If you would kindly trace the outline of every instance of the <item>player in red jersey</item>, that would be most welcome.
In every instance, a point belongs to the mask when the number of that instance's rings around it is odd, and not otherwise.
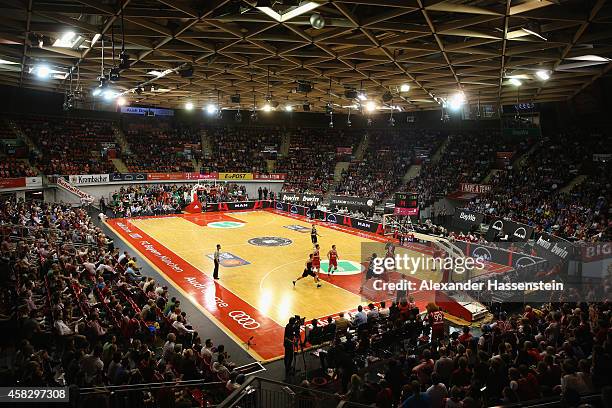
[[[313,271],[314,269],[317,274],[320,270],[320,248],[319,244],[315,244],[315,247],[313,252],[312,265]]]
[[[443,339],[444,337],[445,326],[444,321],[444,313],[438,306],[433,303],[429,303],[427,306],[428,315],[427,316],[429,324],[431,328],[431,337],[432,341],[438,341]]]
[[[339,259],[335,244],[334,246],[333,244],[331,248],[327,255],[329,263],[328,268],[328,274],[332,274],[336,271],[338,270],[338,259]]]

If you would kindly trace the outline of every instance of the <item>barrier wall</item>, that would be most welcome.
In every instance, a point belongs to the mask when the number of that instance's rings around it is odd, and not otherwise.
[[[382,224],[374,221],[360,219],[340,214],[324,211],[316,210],[315,218],[330,223],[346,226],[359,230],[384,235]],[[307,217],[311,216],[309,207],[277,201],[274,201],[274,208],[277,210]]]
[[[258,188],[265,188],[276,194],[280,193],[284,182],[283,174],[262,175],[254,173],[223,173],[226,179],[218,179],[219,174],[179,173],[115,173],[113,174],[76,175],[63,176],[63,178],[84,192],[93,196],[96,201],[103,197],[108,198],[116,191],[123,187],[128,187],[135,184],[159,185],[164,184],[178,184],[204,182],[237,183],[246,187],[246,191],[249,197],[258,198]],[[79,203],[73,196],[57,189],[55,184],[49,184],[44,185],[41,177],[21,177],[23,178],[0,179],[0,192],[13,192],[45,189],[45,200],[49,201],[62,202],[74,204]],[[49,176],[51,183],[55,181],[58,176]],[[251,175],[244,179],[240,179],[239,175]]]

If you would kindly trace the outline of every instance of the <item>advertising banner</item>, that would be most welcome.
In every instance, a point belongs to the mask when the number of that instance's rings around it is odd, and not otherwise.
[[[91,203],[95,200],[93,196],[74,186],[59,176],[56,182],[58,186],[62,188],[79,197],[82,201]]]
[[[148,173],[147,179],[150,180],[183,180],[184,178],[184,173]]]
[[[318,205],[322,200],[322,196],[314,194],[304,193],[298,193],[280,192],[280,201],[291,203],[299,203],[307,205],[313,204]]]
[[[280,201],[286,202],[289,203],[298,203],[302,201],[302,194],[300,193],[293,193],[281,192],[280,194],[279,192],[279,197]]]
[[[255,173],[252,175],[252,179],[257,180],[282,181],[286,179],[286,174],[284,173],[275,173],[267,174],[259,173]],[[226,173],[229,174],[233,174],[231,173]]]
[[[530,239],[534,229],[528,225],[498,218],[491,223],[487,232],[486,237],[487,241],[495,241],[498,235],[508,235],[508,241],[519,242],[525,242]]]
[[[320,195],[305,193],[303,194],[302,195],[302,201],[305,205],[309,205],[313,204],[317,205],[322,201],[323,197]]]
[[[211,203],[207,203],[205,208],[207,212],[229,211],[246,210],[251,210],[269,208],[271,204],[270,205],[270,201],[264,200],[258,200],[254,201],[229,202]]]
[[[219,175],[219,180],[252,180],[253,178],[253,174],[251,173],[230,173],[220,172]]]
[[[457,208],[454,213],[453,218],[452,224],[454,228],[458,229],[463,232],[471,231],[479,226],[482,222],[484,218],[483,214],[472,211],[465,209]]]
[[[188,172],[184,173],[183,174],[183,179],[186,180],[213,180],[217,179],[218,175],[216,172],[210,173]]]
[[[403,208],[395,207],[393,212],[395,215],[412,216],[418,216],[419,212],[419,208]]]
[[[110,175],[110,181],[112,182],[131,181],[145,181],[149,178],[148,177],[147,173],[114,173]]]
[[[596,162],[608,162],[612,160],[612,154],[608,153],[609,154],[604,154],[600,153],[598,154],[593,154],[592,156],[592,160]]]
[[[75,185],[90,184],[105,184],[109,183],[110,179],[110,174],[94,174],[92,175],[72,175],[68,176],[68,180],[71,184]]]
[[[41,187],[43,186],[42,177],[26,177],[26,187]]]
[[[579,249],[580,253],[580,259],[582,263],[582,277],[587,278],[606,279],[612,271],[612,242],[597,242],[595,243],[585,243],[581,245]]]
[[[327,212],[321,212],[321,218],[325,221],[331,223],[345,226],[363,231],[379,234],[383,234],[382,224],[375,222],[356,218],[345,215]]]
[[[513,222],[506,223],[507,231],[510,240],[516,242],[524,242],[528,241],[531,237],[534,230],[534,228],[524,224],[512,221]]]
[[[0,189],[10,189],[14,188],[25,187],[26,185],[26,178],[20,177],[22,178],[10,178],[0,179]]]
[[[478,184],[464,183],[460,183],[460,190],[461,192],[478,194],[486,193],[490,191],[492,186],[488,185]]]
[[[508,244],[508,250],[497,246],[497,248],[480,244],[479,244],[458,240],[453,242],[453,244],[460,248],[466,256],[469,256],[475,258],[481,258],[486,261],[519,269],[532,265],[539,264],[546,260],[541,257],[509,250],[510,244]]]
[[[359,230],[383,235],[383,228],[381,223],[356,218],[345,215],[322,211],[317,211],[317,218],[330,223],[345,226]],[[274,207],[276,210],[307,217],[310,217],[310,209],[305,206],[278,201],[274,201]]]
[[[374,206],[374,200],[370,198],[366,198],[354,196],[348,196],[330,195],[330,202],[331,206],[346,207],[350,209],[353,208],[363,208],[365,207],[370,208]]]
[[[121,107],[121,113],[141,115],[162,116],[174,116],[174,110],[168,109],[157,108],[141,107],[125,106]]]
[[[536,234],[534,238],[534,250],[537,255],[548,260],[556,262],[562,261],[563,262],[568,261],[574,256],[574,247],[572,243],[559,237],[544,232]]]
[[[337,147],[337,154],[340,155],[352,155],[353,150],[352,147]]]

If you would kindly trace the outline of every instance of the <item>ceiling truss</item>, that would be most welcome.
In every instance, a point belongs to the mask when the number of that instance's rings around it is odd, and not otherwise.
[[[251,109],[254,101],[258,109],[269,99],[279,106],[310,104],[313,110],[324,110],[328,103],[341,110],[356,106],[360,101],[345,97],[347,90],[363,91],[376,105],[393,105],[405,111],[439,109],[441,102],[462,91],[469,104],[494,105],[515,103],[518,96],[522,102],[548,102],[568,99],[610,71],[612,56],[612,2],[599,0],[313,0],[320,4],[315,10],[326,22],[322,29],[314,29],[310,23],[311,12],[280,23],[256,8],[257,0],[0,0],[0,58],[13,64],[0,63],[0,84],[4,84],[65,92],[70,85],[67,79],[42,80],[29,72],[36,64],[45,63],[64,73],[79,65],[80,82],[88,98],[98,82],[103,47],[106,67],[112,66],[110,33],[114,32],[116,58],[123,44],[130,57],[129,68],[121,70],[121,80],[112,85],[132,103],[180,108],[188,101],[199,107],[219,101],[223,107]],[[79,48],[62,48],[51,45],[67,31],[73,31],[84,40]],[[296,92],[297,81],[310,82],[313,90],[307,94]],[[193,66],[192,77],[182,77],[177,69]],[[536,77],[537,70],[549,71],[550,79],[545,82]],[[521,79],[520,93],[508,81],[513,76]],[[173,70],[163,77],[154,76],[151,71]],[[122,13],[124,22],[125,44],[120,40]],[[241,95],[241,104],[229,101],[232,95]],[[143,83],[144,93],[132,92]],[[401,92],[401,85],[410,85],[409,92]],[[271,91],[268,96],[268,71]]]

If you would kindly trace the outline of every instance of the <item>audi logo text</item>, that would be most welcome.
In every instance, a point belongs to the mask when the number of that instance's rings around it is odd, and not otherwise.
[[[245,329],[250,330],[255,330],[261,326],[259,322],[258,322],[248,314],[243,311],[240,310],[236,311],[232,311],[227,314],[241,326]]]

